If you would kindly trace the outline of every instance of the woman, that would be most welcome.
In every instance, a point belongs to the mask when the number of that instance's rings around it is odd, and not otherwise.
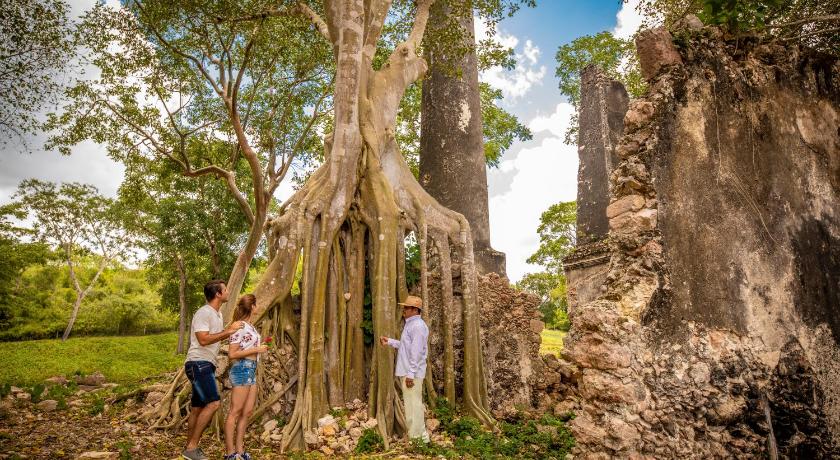
[[[226,451],[225,460],[250,460],[251,456],[244,451],[244,439],[248,421],[253,411],[257,395],[256,376],[256,370],[259,354],[267,351],[267,347],[260,345],[261,335],[250,322],[253,309],[257,301],[253,294],[248,294],[240,298],[233,316],[233,321],[243,321],[244,327],[231,336],[228,354],[233,363],[230,369],[229,377],[232,384],[231,406],[225,424],[225,437]],[[234,431],[236,427],[236,431],[234,444]]]

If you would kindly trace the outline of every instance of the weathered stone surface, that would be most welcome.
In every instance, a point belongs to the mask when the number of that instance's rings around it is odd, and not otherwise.
[[[107,381],[102,373],[97,372],[92,374],[84,376],[76,376],[76,383],[81,385],[96,387],[100,386]]]
[[[263,430],[266,432],[270,432],[275,429],[278,425],[278,421],[275,419],[271,419],[263,424]]]
[[[56,400],[44,400],[36,404],[37,408],[42,411],[49,412],[56,410],[58,403]]]
[[[46,379],[46,382],[58,385],[66,385],[68,382],[67,378],[63,376],[56,376]]]
[[[634,131],[649,123],[654,114],[654,106],[651,102],[644,100],[636,100],[631,103],[624,119],[625,131],[630,132]]]
[[[643,209],[637,212],[626,212],[610,219],[610,229],[617,233],[638,233],[650,231],[656,228],[657,216],[657,210],[653,209]]]
[[[536,296],[513,289],[507,279],[492,273],[479,277],[478,294],[482,343],[489,400],[492,411],[501,410],[505,403],[526,407],[532,405],[532,385],[542,361],[539,356],[540,334],[544,326],[538,309],[539,300]],[[443,362],[444,350],[442,325],[443,321],[438,277],[432,275],[429,282],[431,295],[429,314],[432,327],[430,338],[431,367],[435,376],[443,376]],[[462,354],[458,352],[460,344],[462,317],[460,296],[456,295],[453,304],[453,310],[449,315],[456,340],[455,347],[455,364],[456,374],[461,367]],[[443,379],[435,377],[438,394],[444,394]],[[461,381],[460,376],[456,375],[456,395]]]
[[[622,131],[629,98],[621,83],[609,79],[601,70],[594,66],[588,66],[581,74],[581,99],[579,113],[580,122],[578,148],[579,162],[578,181],[577,216],[578,239],[580,244],[601,239],[608,233],[608,224],[604,211],[609,202],[609,177],[617,161],[615,147]]]
[[[425,423],[427,431],[432,432],[436,432],[440,426],[440,421],[437,419],[432,418],[430,419],[426,419]]]
[[[637,40],[643,72],[653,84],[627,115],[625,135],[618,141],[618,162],[610,178],[613,203],[604,213],[609,219],[609,265],[597,298],[570,304],[571,327],[563,354],[580,372],[569,372],[567,399],[553,405],[555,414],[573,407],[577,415],[570,425],[576,437],[575,455],[587,458],[767,458],[771,429],[778,458],[833,458],[840,450],[840,273],[840,136],[840,63],[836,57],[760,42],[725,42],[714,29],[691,35],[697,24],[682,24],[680,56],[665,30],[645,31]],[[563,361],[546,363],[545,369],[567,369]]]
[[[77,458],[77,460],[119,460],[120,456],[119,452],[100,452],[90,451],[80,454]]]
[[[673,38],[668,30],[662,27],[643,31],[638,34],[636,38],[636,45],[641,71],[643,76],[646,80],[650,80],[658,74],[661,70],[667,66],[681,64],[682,59],[673,43]]]
[[[606,213],[608,218],[610,219],[626,212],[633,212],[638,211],[644,207],[646,201],[644,197],[640,195],[635,194],[624,196],[611,203],[607,208]]]

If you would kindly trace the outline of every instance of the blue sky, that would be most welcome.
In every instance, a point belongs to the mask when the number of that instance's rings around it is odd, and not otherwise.
[[[607,30],[623,37],[630,37],[641,21],[635,10],[637,1],[622,3],[615,0],[586,1],[542,0],[535,9],[522,9],[516,16],[504,20],[498,27],[498,41],[514,48],[517,55],[517,70],[510,72],[494,69],[482,73],[482,79],[503,90],[505,97],[501,104],[534,132],[534,140],[513,145],[503,158],[499,168],[488,171],[491,229],[491,240],[495,249],[507,253],[508,273],[511,281],[517,281],[523,274],[541,269],[526,263],[526,258],[537,249],[539,242],[536,232],[540,215],[552,204],[576,199],[577,177],[577,147],[562,143],[573,110],[558,90],[558,81],[554,75],[556,65],[554,56],[559,46],[570,42],[578,37]],[[480,25],[476,33],[483,34]]]
[[[517,69],[511,72],[496,68],[483,72],[481,78],[502,90],[505,97],[501,104],[533,130],[533,141],[515,144],[504,156],[499,168],[488,171],[491,226],[491,238],[495,248],[507,254],[509,278],[515,282],[524,274],[541,268],[526,264],[527,257],[537,249],[539,242],[536,232],[540,214],[552,204],[576,199],[577,148],[562,142],[572,110],[557,89],[554,56],[558,47],[580,36],[609,30],[624,38],[633,34],[640,21],[635,11],[636,0],[623,4],[618,0],[538,0],[537,8],[523,8],[514,17],[505,19],[499,24],[496,39],[515,50],[518,64]],[[64,157],[55,152],[36,151],[31,154],[19,154],[17,149],[7,148],[0,152],[0,203],[7,202],[21,180],[30,177],[59,182],[78,181],[94,185],[107,195],[114,196],[123,177],[123,166],[108,159],[103,148],[91,142],[85,142],[74,149],[72,155]],[[70,0],[73,12],[78,14],[93,5],[96,0]],[[482,26],[477,23],[477,35],[482,36]]]

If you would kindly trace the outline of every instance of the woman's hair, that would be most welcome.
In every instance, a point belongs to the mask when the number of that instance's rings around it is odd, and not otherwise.
[[[252,294],[246,294],[240,298],[237,304],[233,317],[233,321],[238,321],[249,316],[251,314],[252,310],[256,304],[256,297]]]

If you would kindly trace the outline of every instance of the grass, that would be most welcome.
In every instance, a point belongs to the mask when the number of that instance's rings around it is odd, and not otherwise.
[[[0,385],[7,384],[22,386],[31,386],[39,383],[50,377],[58,375],[70,375],[76,373],[90,374],[99,371],[106,377],[107,381],[123,384],[134,383],[147,377],[174,370],[183,363],[184,357],[174,353],[177,342],[177,333],[171,332],[162,334],[142,336],[92,337],[71,338],[64,342],[55,339],[0,343],[0,353],[3,357],[4,362],[0,369]]]
[[[542,339],[540,349],[540,353],[545,354],[549,353],[559,355],[563,348],[563,339],[567,333],[563,331],[544,329],[541,334]]]

